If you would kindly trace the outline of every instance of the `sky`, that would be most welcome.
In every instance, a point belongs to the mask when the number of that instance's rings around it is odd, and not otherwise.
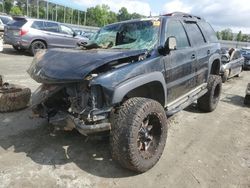
[[[213,26],[215,30],[221,30],[226,28],[230,28],[236,33],[240,31],[250,34],[250,0],[187,0],[49,0],[63,4],[82,10],[84,10],[89,7],[95,6],[99,4],[106,4],[110,7],[112,11],[117,12],[122,7],[126,7],[130,13],[136,12],[144,15],[149,16],[151,11],[151,15],[156,15],[178,11],[184,12],[196,15],[205,18]]]

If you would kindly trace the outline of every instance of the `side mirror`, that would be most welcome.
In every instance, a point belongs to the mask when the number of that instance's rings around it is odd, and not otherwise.
[[[173,36],[169,36],[171,37],[168,37],[164,45],[165,46],[160,46],[159,45],[158,50],[160,54],[165,56],[171,52],[169,51],[176,50],[177,42],[176,43],[176,38]]]
[[[165,44],[165,48],[170,51],[175,50],[176,50],[177,42],[175,37],[174,36],[170,36],[170,38],[169,36]]]
[[[74,30],[73,35],[73,37],[77,36],[77,34]]]

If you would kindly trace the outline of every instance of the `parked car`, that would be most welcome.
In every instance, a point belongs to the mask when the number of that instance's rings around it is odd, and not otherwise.
[[[250,68],[250,47],[246,48],[242,48],[241,50],[241,53],[244,58],[244,62],[243,69],[249,70]]]
[[[13,19],[11,17],[6,15],[0,14],[0,33],[3,33],[4,31],[4,26],[8,24],[7,23],[11,21]]]
[[[242,69],[244,62],[244,58],[241,54],[240,50],[239,50],[232,48],[228,50],[224,49],[221,50],[222,54],[221,53],[222,69],[221,67],[222,82],[226,82],[229,78],[231,78],[235,76],[239,76],[242,71]]]
[[[106,131],[110,134],[110,140],[112,157],[124,167],[137,172],[145,172],[154,166],[162,155],[167,137],[168,124],[166,114],[171,115],[183,109],[198,99],[197,103],[198,109],[208,112],[215,110],[220,98],[222,83],[220,73],[221,64],[220,59],[220,44],[212,27],[202,18],[183,13],[174,13],[152,18],[132,20],[108,25],[100,29],[95,36],[87,45],[83,46],[84,50],[56,49],[44,50],[37,53],[28,71],[31,77],[42,85],[33,93],[32,104],[32,109],[35,115],[48,119],[50,123],[63,129],[71,130],[75,127],[83,136]]]
[[[56,22],[44,20],[36,19],[32,19],[24,17],[14,17],[12,21],[5,27],[4,40],[6,44],[12,45],[15,50],[19,51],[28,50],[31,54],[35,54],[36,51],[42,49],[58,47],[61,48],[73,48],[77,47],[77,42],[83,42],[88,39],[76,35],[76,33],[69,27],[63,24]]]

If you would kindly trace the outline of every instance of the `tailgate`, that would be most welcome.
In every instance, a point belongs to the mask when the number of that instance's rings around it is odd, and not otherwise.
[[[5,29],[4,33],[6,37],[10,38],[14,38],[19,37],[21,29],[27,21],[26,18],[18,17],[14,18],[13,19],[13,20],[8,23],[5,27]]]

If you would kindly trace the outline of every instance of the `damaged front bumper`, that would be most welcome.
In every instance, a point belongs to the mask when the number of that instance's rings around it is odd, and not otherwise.
[[[86,136],[90,134],[107,131],[110,131],[111,129],[111,124],[108,122],[103,122],[92,124],[88,124],[88,125],[83,121],[78,118],[73,117],[73,116],[63,112],[58,112],[57,114],[50,119],[49,118],[49,123],[53,124],[54,125],[59,129],[64,129],[62,130],[70,131],[74,129],[76,129],[82,134]]]
[[[95,99],[91,102],[92,97],[96,97],[97,96],[91,93],[88,98],[82,97],[84,93],[81,94],[80,98],[76,97],[73,92],[75,88],[71,86],[63,85],[42,85],[32,94],[32,109],[34,117],[38,117],[47,118],[49,123],[55,126],[56,129],[70,131],[76,128],[81,134],[86,135],[101,132],[108,131],[111,129],[111,125],[108,121],[108,117],[112,108],[110,107],[105,107],[99,108],[93,101],[97,101]],[[57,94],[63,91],[71,93],[65,98]],[[92,105],[89,106],[85,106],[86,102],[78,101],[81,99],[87,101]],[[74,105],[84,104],[82,108]],[[67,98],[67,102],[63,106],[62,104]],[[54,101],[60,99],[59,103]],[[70,89],[71,87],[71,91],[67,91]],[[85,95],[88,95],[86,92]]]

